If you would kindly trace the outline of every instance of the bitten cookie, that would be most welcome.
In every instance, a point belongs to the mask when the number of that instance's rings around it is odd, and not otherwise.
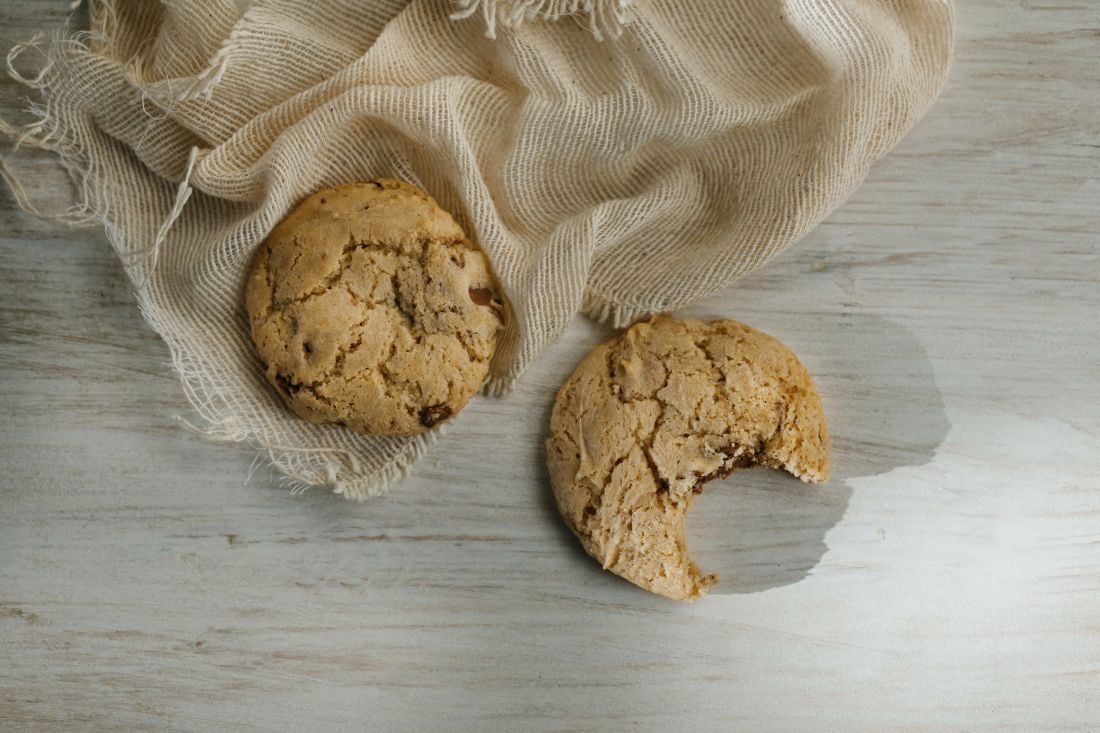
[[[678,600],[697,600],[717,577],[700,573],[685,545],[684,520],[695,496],[709,480],[726,476],[738,468],[760,465],[784,469],[810,483],[827,481],[829,443],[821,401],[805,368],[787,348],[772,337],[732,320],[705,322],[660,317],[636,325],[590,352],[560,389],[552,413],[547,452],[552,487],[560,513],[588,553],[610,571],[650,591]]]
[[[423,432],[460,411],[484,382],[506,312],[484,253],[470,242],[451,216],[423,191],[397,180],[383,179],[321,190],[304,200],[271,233],[256,253],[244,297],[253,339],[268,378],[296,414],[310,421],[339,423],[363,434],[406,435]]]

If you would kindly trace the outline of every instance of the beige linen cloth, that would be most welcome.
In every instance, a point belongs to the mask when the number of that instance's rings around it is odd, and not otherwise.
[[[22,144],[54,150],[73,177],[80,197],[74,207],[53,217],[70,224],[101,224],[134,282],[143,316],[166,341],[201,430],[209,437],[254,444],[298,486],[327,484],[353,499],[380,493],[424,452],[428,438],[368,437],[295,419],[264,380],[252,347],[242,305],[242,284],[253,250],[293,205],[318,187],[386,175],[419,184],[451,211],[488,253],[510,303],[510,321],[492,366],[490,391],[504,392],[578,311],[620,325],[646,313],[675,310],[735,281],[799,239],[840,203],[929,107],[944,82],[952,46],[953,10],[949,0],[639,0],[631,2],[443,0],[100,0],[91,2],[91,29],[38,44],[47,60],[26,82],[37,91],[36,122],[24,128],[3,124]],[[10,160],[3,171],[21,204],[26,202]]]

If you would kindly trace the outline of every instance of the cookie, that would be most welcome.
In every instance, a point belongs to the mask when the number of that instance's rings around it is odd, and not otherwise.
[[[245,303],[253,339],[267,378],[296,414],[310,421],[338,423],[361,433],[376,435],[409,435],[423,432],[459,412],[485,381],[506,311],[485,255],[466,236],[450,215],[423,191],[397,180],[382,179],[324,189],[307,198],[276,226],[257,251],[246,286]]]
[[[685,545],[685,518],[694,497],[708,481],[749,466],[779,467],[808,482],[827,481],[829,441],[821,401],[805,368],[785,346],[768,335],[732,320],[705,322],[659,317],[636,325],[590,352],[559,390],[552,414],[546,453],[553,491],[561,516],[589,554],[610,571],[650,591],[678,600],[696,600],[718,577],[700,573]]]

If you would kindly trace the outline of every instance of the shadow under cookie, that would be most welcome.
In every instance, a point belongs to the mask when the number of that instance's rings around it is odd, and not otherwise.
[[[780,472],[761,469],[741,470],[724,480],[709,483],[687,518],[688,544],[702,571],[721,574],[710,594],[753,593],[796,583],[806,577],[829,549],[825,535],[844,517],[853,489],[850,480],[887,473],[899,467],[921,465],[931,460],[950,428],[928,356],[916,337],[906,327],[875,315],[848,315],[837,327],[844,335],[830,339],[831,353],[814,352],[813,375],[824,401],[832,443],[832,479],[824,485],[810,487]]]

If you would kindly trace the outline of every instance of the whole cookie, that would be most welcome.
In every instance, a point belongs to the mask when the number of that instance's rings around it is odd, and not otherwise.
[[[402,435],[421,433],[458,412],[485,381],[505,314],[485,254],[470,242],[455,221],[424,192],[398,180],[382,179],[321,190],[304,200],[271,233],[256,253],[244,296],[253,339],[268,378],[296,414],[311,421],[340,423],[363,434]]]
[[[769,336],[732,320],[705,322],[659,317],[636,325],[590,352],[560,389],[552,413],[547,450],[552,487],[560,513],[588,553],[609,570],[650,591],[678,600],[696,600],[717,577],[700,573],[685,546],[684,519],[694,497],[708,480],[728,475],[737,468],[760,465],[784,469],[808,482],[827,480],[829,443],[821,401],[805,368],[785,346]]]

